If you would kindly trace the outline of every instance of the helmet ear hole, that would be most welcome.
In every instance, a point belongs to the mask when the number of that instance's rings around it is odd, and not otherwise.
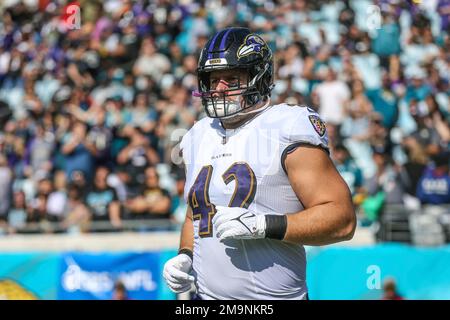
[[[211,89],[210,86],[210,74],[207,72],[201,72],[203,73],[198,73],[198,78],[199,88],[201,92],[209,91]]]

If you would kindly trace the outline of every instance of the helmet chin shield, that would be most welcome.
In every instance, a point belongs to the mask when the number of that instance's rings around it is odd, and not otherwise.
[[[232,116],[238,113],[242,110],[240,101],[231,101],[224,98],[219,98],[217,99],[209,99],[206,106],[205,110],[208,116],[214,118],[227,118]]]

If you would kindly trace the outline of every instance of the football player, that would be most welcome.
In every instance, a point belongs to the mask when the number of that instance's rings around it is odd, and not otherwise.
[[[272,105],[270,100],[274,74],[273,56],[271,50],[262,38],[248,29],[232,27],[216,33],[207,43],[201,54],[198,65],[198,91],[193,94],[200,97],[208,116],[197,122],[183,138],[180,145],[186,169],[185,199],[189,205],[181,234],[179,254],[165,263],[164,277],[169,287],[177,293],[188,291],[194,282],[199,299],[307,299],[305,245],[325,245],[351,239],[354,233],[356,220],[349,190],[330,159],[325,125],[315,111],[309,107],[284,104]]]

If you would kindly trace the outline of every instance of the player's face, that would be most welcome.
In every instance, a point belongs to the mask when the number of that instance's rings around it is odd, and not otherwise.
[[[243,69],[233,69],[229,70],[220,70],[211,72],[210,77],[210,89],[212,92],[211,96],[215,101],[207,106],[211,115],[215,113],[219,115],[234,114],[233,116],[221,118],[223,124],[230,128],[238,126],[250,116],[245,113],[253,109],[253,107],[249,107],[246,111],[236,114],[236,111],[242,108],[245,103],[244,99],[241,94],[248,88],[248,72]]]
[[[212,94],[212,96],[217,98],[225,96],[225,100],[239,101],[240,96],[238,94],[244,90],[238,88],[246,87],[247,83],[247,73],[243,70],[222,70],[220,71],[215,71],[211,72],[210,77],[210,89],[217,91]]]

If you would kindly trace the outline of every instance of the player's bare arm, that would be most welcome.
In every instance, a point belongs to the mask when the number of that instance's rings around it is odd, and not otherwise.
[[[187,249],[193,251],[194,237],[193,217],[191,208],[188,206],[186,213],[185,221],[184,222],[181,231],[180,241],[180,245],[179,249]]]
[[[286,172],[292,189],[304,208],[298,212],[276,212],[262,215],[244,208],[216,206],[216,213],[211,221],[217,229],[216,235],[223,241],[230,239],[249,239],[268,238],[281,240],[302,245],[324,245],[352,239],[356,225],[356,218],[349,190],[345,182],[338,173],[325,150],[318,146],[302,145],[287,155],[285,162]]]
[[[285,165],[290,183],[292,187],[305,209],[297,213],[287,215],[287,229],[283,240],[306,245],[324,245],[352,239],[356,225],[356,218],[349,190],[345,182],[335,168],[326,151],[320,148],[305,145],[298,148],[287,156],[285,160]]]

